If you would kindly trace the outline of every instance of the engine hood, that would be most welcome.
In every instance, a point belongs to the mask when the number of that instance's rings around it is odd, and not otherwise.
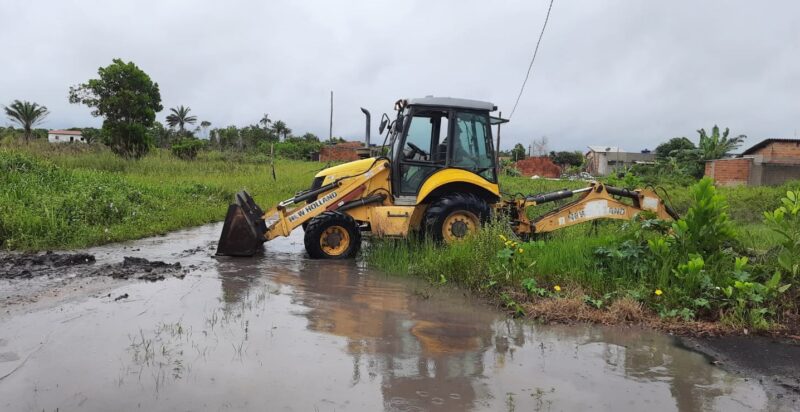
[[[324,169],[316,174],[315,177],[325,177],[323,184],[329,183],[335,179],[355,175],[366,171],[372,166],[376,159],[377,158],[367,158],[346,163]]]

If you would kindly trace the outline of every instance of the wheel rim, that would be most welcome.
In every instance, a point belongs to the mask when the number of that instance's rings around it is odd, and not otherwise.
[[[479,226],[480,222],[478,217],[473,213],[461,210],[451,213],[445,220],[442,229],[443,233],[443,237],[448,243],[462,239],[470,234],[475,232]]]
[[[320,237],[320,245],[323,252],[331,256],[335,256],[343,254],[350,247],[350,236],[348,231],[344,228],[340,226],[331,226],[324,230]]]

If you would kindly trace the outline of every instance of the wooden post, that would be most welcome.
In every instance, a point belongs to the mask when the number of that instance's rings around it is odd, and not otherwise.
[[[271,169],[272,175],[274,182],[276,179],[276,175],[274,163],[274,143],[272,143],[270,144],[271,164]]]
[[[329,135],[329,141],[332,140],[332,135],[333,115],[333,91],[331,91],[330,96],[330,114]]]

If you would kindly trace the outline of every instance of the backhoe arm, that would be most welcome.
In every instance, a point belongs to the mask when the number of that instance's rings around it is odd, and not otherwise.
[[[654,192],[648,189],[640,189],[632,190],[607,186],[601,183],[594,182],[588,187],[575,190],[564,190],[529,196],[514,200],[512,204],[507,204],[500,206],[511,213],[513,228],[516,234],[544,233],[597,219],[606,219],[629,220],[641,212],[646,211],[654,213],[659,219],[668,220],[678,219],[678,215]],[[525,208],[572,197],[580,194],[578,199],[549,212],[533,220],[528,219]],[[631,199],[631,204],[622,201],[618,198],[626,198]]]

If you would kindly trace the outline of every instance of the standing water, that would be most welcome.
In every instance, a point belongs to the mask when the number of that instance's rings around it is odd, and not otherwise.
[[[585,326],[545,326],[510,318],[452,288],[442,288],[361,268],[352,262],[313,261],[304,257],[301,232],[269,243],[264,254],[253,258],[212,258],[220,225],[209,225],[156,238],[90,249],[100,264],[134,256],[194,266],[184,279],[172,278],[157,282],[119,282],[100,292],[75,293],[0,314],[0,411],[216,410],[355,411],[573,410],[662,411],[781,409],[760,384],[716,368],[703,356],[678,347],[670,336],[638,329]],[[20,290],[20,283],[4,282],[0,290]]]

